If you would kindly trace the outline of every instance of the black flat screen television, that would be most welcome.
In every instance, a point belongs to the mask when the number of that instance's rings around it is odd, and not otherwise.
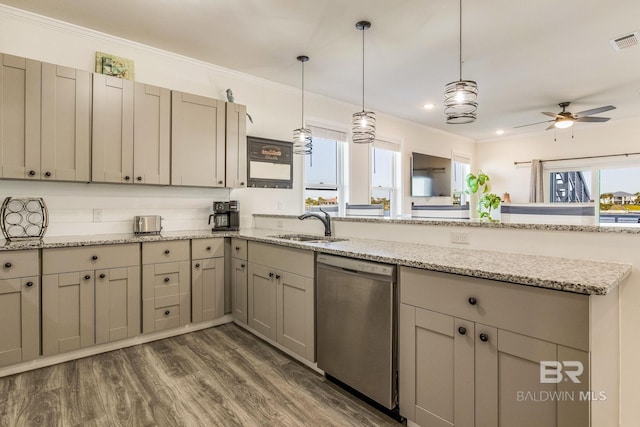
[[[452,159],[413,152],[411,156],[411,196],[420,197],[451,196],[452,177],[451,173],[452,167]]]

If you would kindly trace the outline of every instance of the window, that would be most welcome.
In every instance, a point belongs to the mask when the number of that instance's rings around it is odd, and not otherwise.
[[[386,141],[376,140],[371,148],[371,204],[384,204],[384,216],[389,216],[394,215],[400,212],[400,206],[401,202],[400,197],[401,193],[397,187],[400,180],[398,176],[400,169],[399,165],[400,157],[400,145]]]
[[[305,157],[305,165],[304,208],[305,212],[316,211],[320,208],[335,216],[339,213],[339,202],[344,200],[343,187],[343,171],[344,145],[346,141],[346,133],[309,125],[313,136],[313,150],[311,155]]]
[[[613,223],[629,225],[633,224],[640,225],[640,167],[623,167],[619,168],[607,168],[600,169],[600,195],[599,199],[600,215],[600,224]]]

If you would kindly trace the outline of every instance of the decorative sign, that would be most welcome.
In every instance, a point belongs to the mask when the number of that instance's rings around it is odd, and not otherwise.
[[[256,137],[247,136],[247,147],[248,153],[247,157],[248,183],[248,187],[263,188],[282,188],[291,189],[293,182],[293,145],[291,142],[279,141]]]
[[[134,64],[132,60],[100,52],[96,52],[96,67],[95,72],[129,80],[134,80]]]

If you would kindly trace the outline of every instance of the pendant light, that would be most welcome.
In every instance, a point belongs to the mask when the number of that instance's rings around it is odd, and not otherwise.
[[[301,155],[310,155],[312,152],[312,137],[310,128],[304,128],[304,63],[308,61],[310,57],[303,55],[297,57],[297,60],[301,62],[302,74],[302,88],[301,90],[302,94],[301,123],[301,127],[293,131],[293,153]]]
[[[458,3],[460,12],[459,21],[459,80],[447,84],[445,90],[444,111],[447,117],[446,122],[450,124],[461,124],[474,122],[476,118],[478,87],[475,81],[462,79],[462,0]]]
[[[365,111],[364,104],[364,71],[365,67],[364,56],[364,31],[371,27],[371,23],[367,21],[360,21],[356,24],[356,28],[362,32],[362,105],[362,111],[354,113],[352,119],[352,141],[355,143],[371,143],[375,140],[376,122],[375,112],[370,111]]]

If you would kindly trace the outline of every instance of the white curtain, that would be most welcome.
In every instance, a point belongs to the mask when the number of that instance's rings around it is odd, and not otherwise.
[[[543,185],[543,163],[540,159],[535,159],[531,161],[531,172],[530,187],[529,202],[533,203],[540,202],[544,202]]]

